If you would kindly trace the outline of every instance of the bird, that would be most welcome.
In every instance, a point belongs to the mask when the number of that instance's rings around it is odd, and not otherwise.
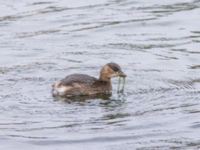
[[[65,77],[65,78],[55,82],[52,86],[52,96],[55,97],[59,96],[60,97],[66,97],[68,98],[78,96],[86,96],[105,95],[111,95],[112,93],[112,87],[111,78],[116,77],[121,77],[125,78],[127,76],[126,75],[122,70],[120,66],[116,63],[112,62],[106,64],[101,68],[99,78],[96,78],[92,76],[84,74],[72,74]]]

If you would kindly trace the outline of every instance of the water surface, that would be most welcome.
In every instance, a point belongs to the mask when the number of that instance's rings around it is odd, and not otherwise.
[[[13,0],[0,1],[0,90],[0,148],[9,150],[14,149],[59,150],[63,149],[78,150],[89,149],[114,150],[128,150],[181,149],[200,149],[200,38],[200,23],[199,19],[200,9],[200,0],[170,0],[166,1],[132,0],[61,0],[28,0],[17,1]],[[113,79],[114,94],[109,100],[105,100],[97,98],[84,101],[58,101],[52,98],[50,91],[52,83],[72,73],[84,73],[98,77],[100,67],[104,64],[111,61],[119,63],[128,76],[124,97],[116,95],[117,80]]]

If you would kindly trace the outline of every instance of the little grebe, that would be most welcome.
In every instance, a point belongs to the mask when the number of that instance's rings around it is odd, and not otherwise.
[[[122,71],[120,66],[118,64],[114,63],[109,63],[105,65],[104,65],[101,70],[99,79],[96,78],[88,75],[82,74],[72,74],[57,82],[53,84],[53,87],[52,92],[53,96],[69,97],[78,96],[88,96],[102,94],[111,94],[112,89],[111,80],[112,77],[123,77],[125,78],[126,76]]]

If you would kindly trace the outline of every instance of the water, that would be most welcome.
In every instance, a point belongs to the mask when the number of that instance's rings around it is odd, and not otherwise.
[[[41,150],[59,150],[63,149],[78,150],[89,149],[114,150],[128,150],[181,149],[200,149],[200,48],[200,23],[199,19],[200,9],[200,0],[171,0],[165,1],[133,0],[69,0],[65,1],[55,0],[44,1],[34,0],[24,0],[18,1],[12,0],[0,1],[0,89],[0,149]],[[92,75],[97,77],[101,66],[112,61],[118,63],[128,76],[124,96],[116,95],[117,80],[113,79],[114,94],[109,100],[97,99],[64,102],[53,99],[50,92],[52,83],[72,73],[83,73]]]

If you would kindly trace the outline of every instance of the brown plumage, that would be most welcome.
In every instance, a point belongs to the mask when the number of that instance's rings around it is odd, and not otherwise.
[[[111,94],[112,90],[111,79],[113,77],[120,76],[125,77],[126,75],[122,72],[120,67],[118,64],[114,63],[109,63],[105,65],[104,65],[101,70],[99,79],[96,78],[88,75],[82,74],[72,74],[57,82],[53,84],[53,87],[52,92],[53,96],[69,97],[76,96],[82,96],[82,95],[86,96],[102,94]]]

